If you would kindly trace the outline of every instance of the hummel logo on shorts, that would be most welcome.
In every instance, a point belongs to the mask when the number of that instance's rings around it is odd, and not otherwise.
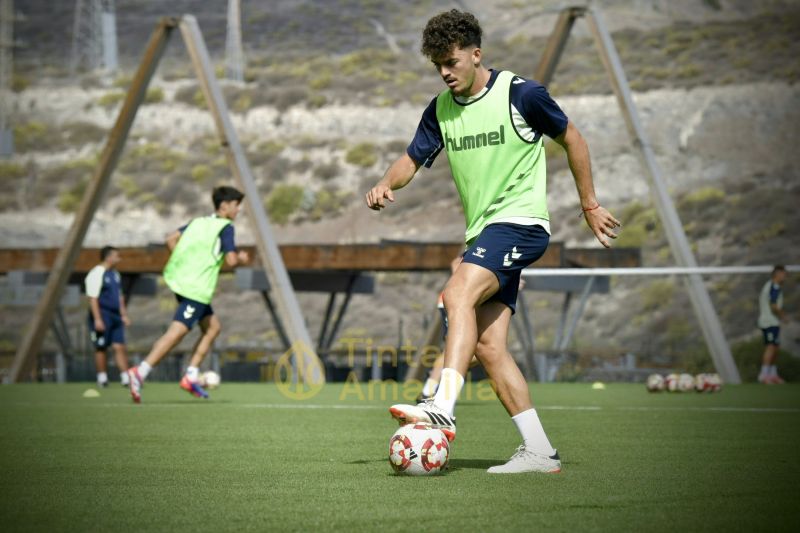
[[[183,313],[183,317],[187,320],[191,318],[196,310],[197,309],[191,306],[192,305],[187,305],[187,306]]]
[[[517,252],[517,247],[515,246],[510,254],[507,253],[504,257],[503,266],[508,267],[512,265],[514,260],[518,260],[523,254]]]
[[[484,254],[487,250],[485,248],[477,247],[475,251],[471,254],[473,255],[480,258],[485,258]]]

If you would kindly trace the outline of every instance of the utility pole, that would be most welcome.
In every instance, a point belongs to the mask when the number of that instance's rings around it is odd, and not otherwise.
[[[118,54],[115,9],[114,0],[76,0],[70,68],[73,75],[81,68],[89,70],[98,70],[102,69],[112,73],[118,69]]]
[[[240,0],[228,0],[227,26],[225,60],[225,77],[229,80],[242,83],[244,80],[244,56],[242,42]]]
[[[0,157],[10,157],[14,152],[13,131],[10,126],[10,105],[13,80],[13,48],[20,45],[14,41],[13,26],[15,20],[23,20],[23,16],[14,14],[13,0],[0,0]]]

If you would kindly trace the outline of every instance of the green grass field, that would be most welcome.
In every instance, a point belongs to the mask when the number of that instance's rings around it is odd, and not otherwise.
[[[386,461],[388,440],[395,427],[386,409],[390,401],[362,400],[337,385],[327,385],[317,397],[304,401],[287,400],[273,384],[225,384],[207,401],[193,399],[173,384],[147,384],[143,405],[133,405],[125,390],[116,385],[96,398],[81,397],[90,384],[0,386],[0,522],[4,531],[82,531],[453,530],[488,531],[519,530],[795,530],[800,522],[797,487],[800,472],[800,387],[727,386],[718,394],[648,394],[642,385],[612,384],[600,392],[585,384],[533,385],[532,393],[544,424],[564,463],[561,475],[489,476],[484,470],[507,459],[518,444],[517,431],[497,401],[465,400],[458,405],[459,435],[453,446],[450,473],[436,478],[395,477]]]

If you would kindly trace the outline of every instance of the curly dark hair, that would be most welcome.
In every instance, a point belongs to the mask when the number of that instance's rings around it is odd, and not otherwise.
[[[482,30],[478,21],[473,14],[453,9],[447,12],[440,13],[429,20],[423,32],[421,52],[429,58],[441,57],[450,53],[454,46],[460,48],[471,46],[481,47]]]

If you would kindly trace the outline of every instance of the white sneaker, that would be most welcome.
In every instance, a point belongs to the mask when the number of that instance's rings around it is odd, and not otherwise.
[[[143,381],[140,376],[138,371],[138,367],[133,367],[128,370],[129,382],[129,387],[132,398],[135,404],[141,403],[141,389],[143,385]]]
[[[527,450],[524,444],[518,447],[517,450],[507,463],[489,468],[486,472],[494,474],[522,473],[526,472],[559,473],[561,470],[561,463],[557,450],[552,457]]]
[[[433,399],[429,399],[416,405],[402,404],[397,404],[390,407],[390,413],[401,425],[421,423],[425,423],[441,430],[450,442],[454,441],[456,432],[455,417],[450,415],[442,409],[437,407],[433,404]]]

